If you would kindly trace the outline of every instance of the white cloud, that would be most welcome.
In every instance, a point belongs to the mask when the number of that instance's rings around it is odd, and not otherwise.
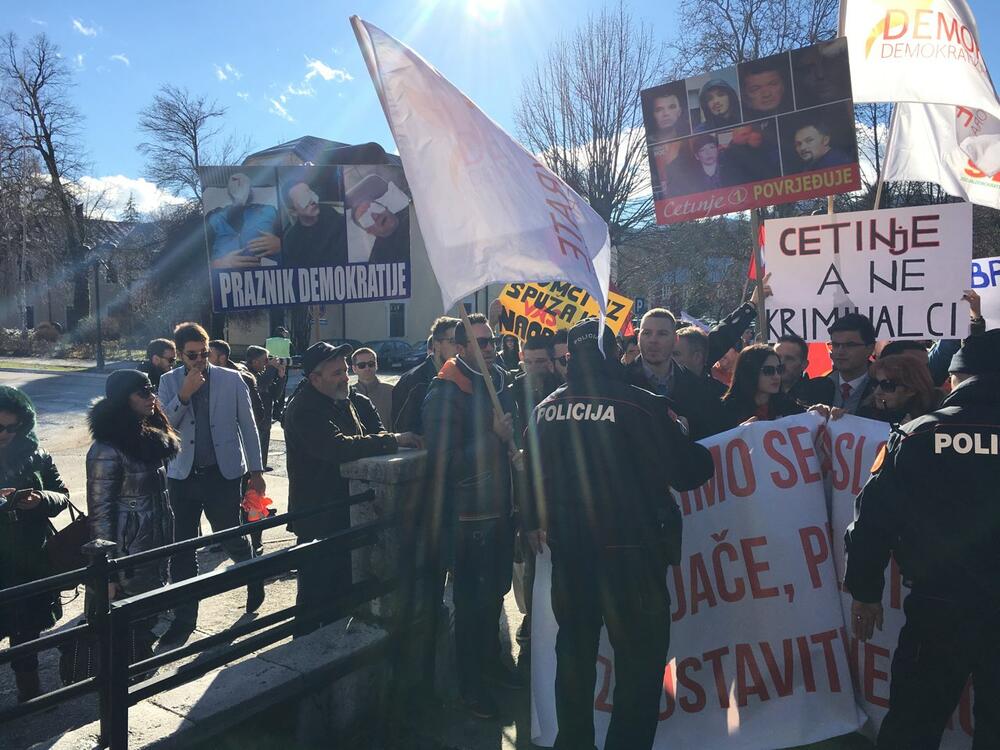
[[[163,206],[183,203],[184,199],[170,194],[157,188],[155,184],[141,178],[130,178],[120,174],[101,177],[84,176],[79,181],[81,188],[95,198],[103,193],[103,198],[99,206],[107,207],[106,216],[110,218],[119,218],[131,194],[140,213],[150,213]]]
[[[47,26],[48,24],[46,21],[34,18],[29,19],[32,24],[33,24],[41,26]]]
[[[269,112],[278,116],[290,122],[295,122],[294,118],[287,111],[278,100],[272,98],[270,101],[271,107],[269,108]]]
[[[230,75],[237,80],[240,80],[242,77],[242,73],[234,66],[227,62],[225,65],[225,71]]]
[[[79,53],[74,57],[74,61],[78,69],[83,69],[84,65],[84,57],[85,57],[83,53]]]
[[[249,99],[249,93],[247,92],[241,92],[239,91],[235,93],[237,97],[245,101]]]
[[[346,70],[332,68],[320,60],[305,56],[307,71],[305,78],[306,82],[317,76],[322,78],[326,81],[346,82],[354,79]]]
[[[122,53],[118,53],[110,56],[109,60],[120,62],[130,67],[130,60],[126,55]]]
[[[214,68],[216,76],[219,81],[224,81],[228,79],[226,72],[218,65],[214,65]]]
[[[73,30],[87,37],[95,37],[98,33],[98,27],[94,25],[89,26],[85,25],[81,19],[75,18],[72,21]]]
[[[308,83],[304,82],[298,86],[289,83],[284,93],[290,96],[312,96],[316,93],[314,88]]]

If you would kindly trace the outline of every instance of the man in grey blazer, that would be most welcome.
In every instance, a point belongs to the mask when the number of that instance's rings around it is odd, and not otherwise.
[[[184,365],[162,376],[158,395],[168,418],[181,437],[181,452],[168,464],[167,471],[170,501],[175,517],[175,540],[180,541],[198,536],[203,511],[214,531],[240,525],[241,479],[249,472],[249,488],[265,493],[260,444],[248,389],[238,372],[208,364],[208,334],[199,324],[190,322],[178,325],[173,332],[176,350]],[[192,632],[197,621],[198,605],[197,601],[177,607],[168,640],[183,639]],[[196,576],[198,571],[196,553],[190,551],[176,554],[171,563],[171,580],[177,581]],[[253,556],[246,537],[237,537],[223,543],[224,550],[237,563]],[[263,581],[248,585],[246,612],[255,612],[264,600]]]

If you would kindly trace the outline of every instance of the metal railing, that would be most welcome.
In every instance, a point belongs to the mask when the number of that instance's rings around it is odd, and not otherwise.
[[[32,714],[89,693],[98,693],[101,746],[117,750],[128,748],[128,710],[137,702],[201,677],[212,670],[301,632],[302,623],[331,622],[353,614],[360,605],[398,590],[413,593],[419,582],[428,579],[432,566],[422,566],[406,556],[417,548],[415,527],[397,515],[362,524],[307,543],[300,544],[120,600],[109,601],[107,581],[119,572],[267,528],[316,517],[373,498],[370,492],[304,511],[284,514],[120,558],[109,558],[117,544],[97,539],[82,548],[91,562],[85,567],[0,591],[0,608],[39,594],[87,585],[89,598],[87,622],[0,651],[0,666],[20,656],[55,648],[81,638],[91,638],[97,643],[99,656],[95,675],[0,711],[0,725],[19,717]],[[325,605],[300,612],[299,604],[231,626],[227,630],[166,650],[130,665],[129,658],[130,630],[136,622],[176,607],[297,570],[327,552],[344,553],[374,544],[382,532],[395,528],[403,538],[398,568],[403,574],[384,579],[373,577],[341,586]],[[393,653],[401,646],[399,632],[413,624],[404,621],[415,611],[409,598],[389,627],[389,636],[340,661],[324,677],[335,679]],[[166,674],[148,674],[167,664],[199,654],[203,656]]]

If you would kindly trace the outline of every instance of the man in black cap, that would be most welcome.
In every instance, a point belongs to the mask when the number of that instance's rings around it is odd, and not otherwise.
[[[873,475],[857,498],[855,520],[847,533],[848,557],[845,585],[853,597],[851,621],[856,638],[867,640],[877,625],[881,630],[884,571],[891,553],[896,558],[905,584],[912,590],[904,602],[906,619],[892,663],[889,709],[878,734],[879,750],[919,750],[938,747],[944,729],[971,674],[975,687],[975,748],[1000,748],[1000,653],[996,634],[1000,631],[1000,453],[1000,330],[969,338],[950,364],[952,391],[937,410],[896,429],[873,466]]]
[[[680,561],[681,516],[669,489],[690,490],[704,483],[714,471],[710,451],[690,440],[670,413],[668,399],[626,383],[613,333],[606,327],[600,332],[597,319],[587,319],[570,330],[567,382],[536,407],[526,435],[526,461],[534,487],[524,515],[530,543],[536,551],[547,542],[552,552],[552,605],[559,628],[556,643],[556,708],[559,731],[554,747],[563,750],[594,749],[593,699],[601,624],[605,624],[615,653],[616,682],[614,708],[604,747],[608,750],[645,750],[653,745],[669,645],[670,603],[666,580],[669,565]],[[603,335],[603,355],[598,347],[598,335]]]
[[[287,455],[290,512],[308,510],[324,503],[342,501],[349,496],[348,482],[340,473],[340,464],[370,456],[394,453],[398,447],[422,448],[422,439],[412,433],[391,433],[383,431],[374,406],[366,396],[350,392],[347,359],[352,350],[350,343],[335,347],[325,342],[318,342],[309,348],[301,359],[305,378],[287,403],[283,422]],[[351,582],[351,564],[349,550],[319,557],[299,569],[297,604],[304,609],[320,607]],[[342,505],[335,510],[289,525],[301,544],[350,527],[349,507]],[[321,617],[312,618],[299,615],[299,635],[324,623]]]

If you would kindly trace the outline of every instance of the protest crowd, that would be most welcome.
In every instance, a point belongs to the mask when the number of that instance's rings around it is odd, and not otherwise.
[[[117,541],[119,554],[131,554],[197,535],[203,512],[214,531],[240,524],[249,489],[264,495],[268,437],[273,418],[283,423],[289,476],[289,510],[304,510],[348,495],[340,464],[405,448],[427,448],[429,468],[425,499],[439,520],[441,586],[447,570],[453,583],[457,677],[463,708],[483,719],[497,715],[492,689],[525,687],[530,661],[525,648],[516,669],[502,649],[498,623],[517,559],[524,571],[515,582],[525,615],[517,640],[530,643],[534,556],[547,546],[553,553],[552,607],[558,622],[556,695],[560,748],[593,747],[592,691],[598,637],[603,622],[616,653],[616,704],[605,748],[649,747],[655,730],[671,628],[665,570],[680,559],[681,519],[667,489],[692,490],[713,476],[712,457],[696,441],[743,425],[813,411],[834,420],[848,413],[898,425],[884,467],[858,498],[860,515],[849,536],[848,588],[855,596],[858,633],[870,633],[879,621],[882,574],[891,550],[921,584],[919,595],[964,607],[983,596],[996,550],[991,536],[976,542],[966,523],[993,532],[994,469],[954,472],[945,462],[965,458],[919,448],[905,436],[922,434],[935,424],[1000,417],[1000,336],[986,331],[975,292],[967,291],[973,335],[963,341],[877,342],[871,320],[860,314],[845,315],[828,329],[833,372],[817,379],[805,375],[809,346],[796,336],[743,346],[758,301],[754,297],[706,333],[658,307],[642,316],[634,342],[618,338],[592,318],[556,335],[530,337],[512,355],[483,314],[470,315],[468,330],[457,318],[439,317],[431,328],[428,358],[391,386],[378,381],[375,352],[317,342],[301,356],[304,379],[284,403],[286,366],[257,346],[248,351],[246,365],[231,361],[227,342],[214,340],[195,322],[178,325],[171,339],[152,340],[142,369],[114,371],[88,417],[94,443],[87,455],[87,509],[92,537]],[[23,392],[4,386],[0,392],[0,452],[9,521],[4,526],[4,587],[39,576],[49,519],[66,509],[68,493],[51,458],[35,438],[35,411]],[[882,731],[910,738],[885,747],[912,747],[941,728],[957,696],[926,691],[926,681],[939,668],[954,672],[953,693],[976,668],[975,645],[990,637],[992,619],[956,631],[929,603],[927,631],[967,656],[955,664],[950,647],[893,683],[893,707]],[[352,579],[349,553],[299,571],[297,601],[305,614]],[[176,556],[168,568],[142,566],[109,583],[110,597],[132,595],[198,574],[193,552]],[[41,597],[3,611],[3,626],[15,645],[37,637],[59,617],[58,599]],[[935,558],[921,553],[941,531],[925,526],[942,513],[940,502],[955,485],[979,500],[976,518],[947,527],[955,535]],[[21,701],[40,693],[36,657],[13,662]],[[300,543],[349,527],[346,511],[294,530]],[[164,641],[188,638],[197,623],[197,603],[179,606]],[[224,549],[235,562],[260,553],[260,546],[237,536]],[[152,653],[154,637],[148,624],[136,626],[137,659]],[[254,612],[265,599],[263,583],[247,589],[246,612]],[[735,364],[727,376],[715,365],[735,352]],[[914,648],[927,647],[924,632],[909,632]],[[493,410],[487,383],[494,387],[502,412]],[[302,634],[323,624],[303,617]]]

